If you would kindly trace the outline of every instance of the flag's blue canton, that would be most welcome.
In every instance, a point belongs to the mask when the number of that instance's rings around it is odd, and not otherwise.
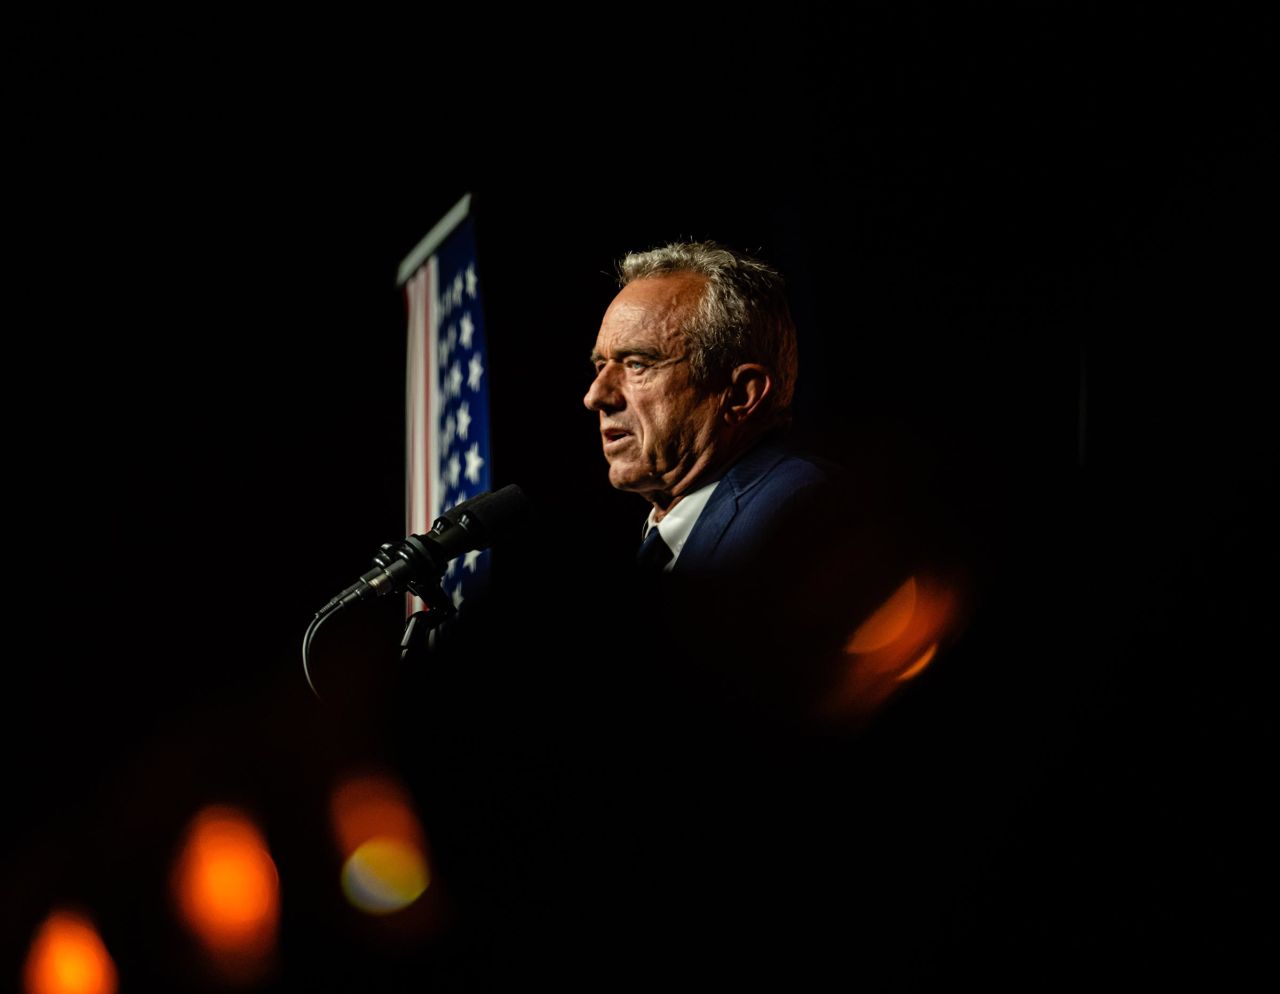
[[[439,473],[442,511],[492,488],[490,480],[488,354],[476,262],[474,228],[470,218],[457,228],[437,253],[439,322],[438,359],[439,381],[435,386],[441,399],[438,432],[440,460]],[[459,610],[488,581],[489,553],[473,552],[451,562],[443,586]]]

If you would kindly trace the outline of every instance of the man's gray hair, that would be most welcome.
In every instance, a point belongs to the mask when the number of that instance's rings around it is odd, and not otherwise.
[[[765,412],[773,422],[786,422],[793,398],[798,366],[796,332],[786,299],[782,275],[765,263],[712,242],[674,243],[644,252],[628,253],[617,266],[621,286],[639,279],[687,272],[705,277],[707,282],[697,308],[684,328],[694,380],[705,385],[725,377],[738,365],[755,362],[768,368],[774,377],[774,390]]]

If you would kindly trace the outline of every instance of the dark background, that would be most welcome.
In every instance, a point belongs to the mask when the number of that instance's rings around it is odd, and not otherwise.
[[[263,824],[281,870],[284,917],[278,988],[380,989],[490,977],[489,919],[464,913],[430,935],[366,925],[329,890],[337,871],[323,819],[335,774],[369,763],[424,777],[394,659],[395,611],[371,611],[367,631],[336,634],[348,660],[378,667],[322,708],[306,695],[297,650],[311,613],[403,529],[403,309],[395,265],[463,192],[473,191],[492,362],[495,479],[524,485],[549,518],[547,616],[526,651],[569,646],[608,667],[612,648],[558,635],[580,608],[566,563],[589,561],[600,578],[629,551],[643,506],[608,489],[592,416],[581,408],[591,348],[619,253],[681,237],[714,238],[769,258],[787,275],[802,341],[798,422],[811,444],[846,465],[904,516],[944,535],[972,574],[975,606],[963,638],[870,733],[832,748],[881,792],[842,782],[851,806],[910,797],[911,839],[929,853],[892,908],[914,940],[893,952],[907,982],[964,976],[1040,984],[1057,978],[1245,975],[1265,957],[1264,799],[1275,556],[1272,422],[1273,118],[1261,91],[1274,55],[1270,22],[1229,13],[1124,17],[1057,5],[963,14],[897,6],[724,23],[638,14],[570,44],[574,23],[529,16],[493,26],[469,19],[373,34],[179,28],[163,46],[103,42],[94,25],[67,26],[17,73],[14,301],[6,364],[11,532],[3,971],[13,977],[34,926],[60,901],[90,907],[130,989],[202,985],[162,897],[171,850],[194,809],[214,800],[243,804]],[[465,817],[432,810],[423,817],[445,839]],[[845,966],[857,978],[865,950],[852,938]],[[480,837],[516,846],[492,825]]]

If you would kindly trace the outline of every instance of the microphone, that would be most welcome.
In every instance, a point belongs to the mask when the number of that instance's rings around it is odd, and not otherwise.
[[[530,502],[519,486],[513,484],[492,492],[486,492],[454,506],[436,519],[428,533],[409,536],[399,542],[383,544],[373,559],[374,567],[327,603],[317,614],[317,618],[353,604],[392,593],[408,591],[428,601],[430,592],[437,588],[449,561],[468,552],[482,550],[516,532],[528,513]]]

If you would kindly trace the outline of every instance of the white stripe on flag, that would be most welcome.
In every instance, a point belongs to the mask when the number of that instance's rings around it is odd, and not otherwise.
[[[438,268],[434,256],[410,278],[406,285],[408,324],[406,395],[406,534],[424,534],[438,515],[439,489],[438,460],[438,395],[433,386],[437,381],[438,314],[435,304],[437,298]],[[406,600],[407,614],[424,609],[422,601],[409,594]]]

